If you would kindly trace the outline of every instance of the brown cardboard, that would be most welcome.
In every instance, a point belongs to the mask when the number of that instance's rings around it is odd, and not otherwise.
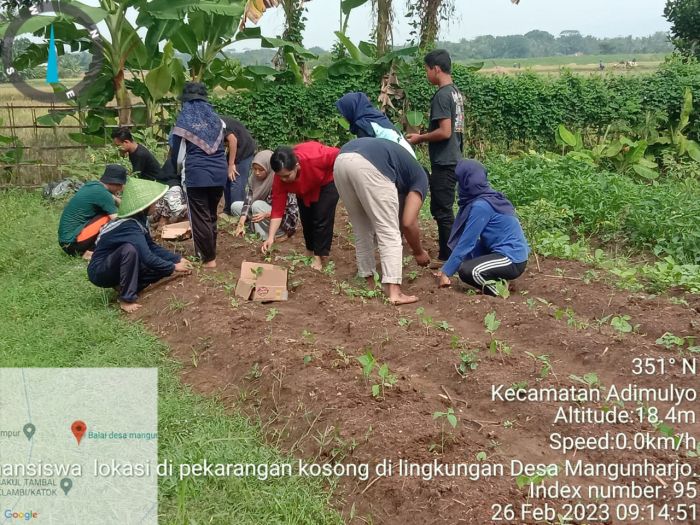
[[[240,297],[248,300],[264,302],[273,301],[285,301],[288,299],[287,282],[287,270],[279,266],[245,261],[241,265],[241,273],[236,287],[235,294]],[[262,268],[262,271],[255,272],[255,268]]]
[[[176,240],[182,238],[191,232],[191,227],[189,221],[185,221],[183,222],[166,225],[163,228],[161,236],[161,239],[166,240]]]

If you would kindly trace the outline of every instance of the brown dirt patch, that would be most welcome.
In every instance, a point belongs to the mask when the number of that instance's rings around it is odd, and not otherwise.
[[[517,291],[506,300],[466,294],[467,288],[459,285],[450,290],[436,290],[431,272],[408,263],[404,276],[415,270],[417,278],[404,284],[407,292],[421,297],[417,305],[394,308],[377,299],[349,298],[336,283],[352,281],[355,272],[354,251],[340,210],[333,252],[335,275],[322,275],[298,263],[289,278],[292,288],[288,303],[259,304],[233,301],[233,288],[243,259],[262,261],[257,245],[221,232],[218,270],[171,282],[144,293],[139,318],[172,347],[172,355],[183,364],[182,379],[198,391],[221,399],[228,406],[260,419],[268,442],[296,456],[317,462],[374,463],[386,459],[426,463],[475,463],[477,454],[485,451],[489,462],[563,463],[564,456],[548,447],[550,432],[557,431],[569,436],[600,436],[606,433],[652,430],[649,424],[619,425],[552,425],[559,403],[507,403],[491,400],[491,386],[527,381],[530,386],[572,386],[569,376],[595,372],[604,386],[634,383],[659,389],[671,382],[680,387],[697,387],[697,379],[674,371],[664,376],[633,376],[632,357],[678,357],[677,353],[663,349],[654,341],[666,331],[682,337],[697,335],[700,317],[694,308],[671,303],[667,297],[625,292],[599,282],[584,283],[580,278],[588,268],[582,264],[539,258],[516,283]],[[334,500],[348,522],[351,511],[375,523],[400,524],[429,523],[491,524],[492,503],[526,503],[525,490],[518,489],[512,476],[494,477],[473,481],[462,478],[441,478],[426,482],[416,477],[370,477],[369,481],[342,478]],[[698,462],[672,451],[580,451],[565,457],[596,462],[633,462],[645,458],[655,462],[692,461],[698,471]],[[356,358],[370,347],[379,363],[387,363],[399,382],[380,400],[373,398]],[[482,320],[492,311],[502,323],[495,336],[512,347],[512,356],[490,356],[487,347],[490,341]],[[636,333],[622,335],[596,320],[611,314],[629,315],[631,324],[640,324]],[[460,348],[479,349],[479,367],[462,378],[456,372]],[[447,429],[444,452],[441,448],[441,427],[431,414],[453,407],[460,422],[454,431]],[[525,352],[549,356],[554,372],[540,381],[539,369]],[[302,249],[299,237],[281,246],[278,258]],[[446,321],[442,328],[425,325],[415,310],[419,305],[435,323]],[[700,425],[673,425],[698,437]],[[264,320],[271,307],[280,311],[271,323]],[[637,483],[654,485],[658,481],[636,478]],[[186,252],[191,249],[191,242],[180,246]]]

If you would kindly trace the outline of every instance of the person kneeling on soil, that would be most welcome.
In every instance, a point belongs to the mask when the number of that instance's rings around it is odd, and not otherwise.
[[[402,231],[412,250],[417,263],[422,266],[430,264],[430,257],[421,245],[418,215],[428,190],[428,180],[424,169],[400,144],[377,138],[357,138],[342,147],[335,164],[335,179],[339,194],[346,208],[356,239],[356,255],[359,275],[367,279],[371,287],[374,283],[375,261],[374,251],[375,235],[378,244],[382,269],[382,284],[390,302],[396,305],[414,303],[418,297],[405,295],[401,290],[402,276]]]
[[[336,208],[339,196],[333,178],[333,169],[339,150],[314,141],[310,141],[298,145],[293,148],[283,146],[276,149],[271,158],[271,166],[275,174],[272,189],[272,199],[271,222],[267,240],[262,244],[262,252],[266,253],[274,243],[284,215],[289,193],[296,193],[307,253],[313,257],[312,269],[322,270],[324,260],[329,257],[333,239],[333,232]]]
[[[131,178],[125,187],[117,219],[103,228],[97,240],[95,251],[87,269],[89,280],[95,285],[103,288],[118,287],[120,308],[129,314],[141,307],[136,303],[138,293],[149,285],[174,274],[187,274],[191,272],[192,266],[190,262],[154,243],[147,228],[148,211],[152,212],[156,202],[163,197],[169,187],[160,183]]]
[[[254,158],[252,164],[253,177],[249,180],[247,196],[244,201],[236,201],[231,206],[231,214],[240,218],[234,234],[238,236],[244,236],[246,223],[249,217],[252,221],[253,230],[260,236],[263,241],[267,240],[269,231],[272,206],[272,187],[274,179],[274,173],[271,167],[270,162],[273,152],[269,150],[265,150],[258,153]],[[296,232],[298,221],[298,207],[295,193],[289,193],[283,218],[276,237],[277,242],[285,240]]]
[[[462,281],[481,290],[486,294],[494,296],[498,295],[497,290],[488,282],[498,280],[514,280],[524,272],[528,260],[529,248],[512,204],[503,194],[494,190],[487,180],[487,169],[476,160],[463,160],[456,166],[456,176],[458,184],[459,210],[448,243],[452,253],[440,271],[435,274],[440,287],[447,287],[451,285],[450,277],[458,271]]]
[[[90,181],[83,185],[67,204],[61,215],[58,231],[59,244],[66,254],[74,256],[80,255],[86,259],[90,258],[101,227],[117,217],[117,208],[119,201],[118,195],[122,190],[126,181],[126,169],[122,166],[109,163],[99,181]]]

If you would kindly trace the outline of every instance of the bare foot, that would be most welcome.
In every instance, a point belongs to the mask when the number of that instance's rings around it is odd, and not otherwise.
[[[367,285],[370,288],[374,288],[375,284],[374,276],[367,276],[365,277]]]
[[[203,264],[202,267],[206,269],[212,269],[217,267],[217,265],[216,260],[213,260]]]
[[[418,296],[409,296],[403,293],[401,289],[400,285],[391,283],[384,285],[384,290],[385,294],[388,298],[388,300],[391,304],[396,306],[401,305],[410,304],[414,303],[418,301]]]
[[[121,309],[122,310],[127,313],[133,313],[142,307],[141,306],[141,305],[137,303],[130,303],[120,300],[118,302]]]
[[[403,293],[400,293],[396,296],[391,296],[387,299],[392,305],[396,306],[410,304],[415,303],[419,300],[417,296],[409,296]]]
[[[83,253],[82,258],[87,261],[90,261],[92,257],[93,253],[93,252],[88,250]]]
[[[323,267],[323,264],[320,256],[314,256],[314,259],[311,265],[310,265],[312,269],[319,271],[322,271]]]

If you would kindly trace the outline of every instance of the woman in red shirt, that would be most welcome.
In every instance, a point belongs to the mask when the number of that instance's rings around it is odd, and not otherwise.
[[[262,245],[263,253],[267,252],[275,241],[275,236],[284,216],[288,193],[296,193],[304,236],[307,251],[314,256],[313,269],[322,270],[323,260],[329,256],[333,238],[333,232],[336,206],[339,198],[333,178],[334,164],[340,149],[326,146],[318,142],[311,141],[299,144],[292,148],[284,146],[276,149],[271,159],[271,166],[275,174],[272,190],[272,206],[270,228],[268,238]]]

